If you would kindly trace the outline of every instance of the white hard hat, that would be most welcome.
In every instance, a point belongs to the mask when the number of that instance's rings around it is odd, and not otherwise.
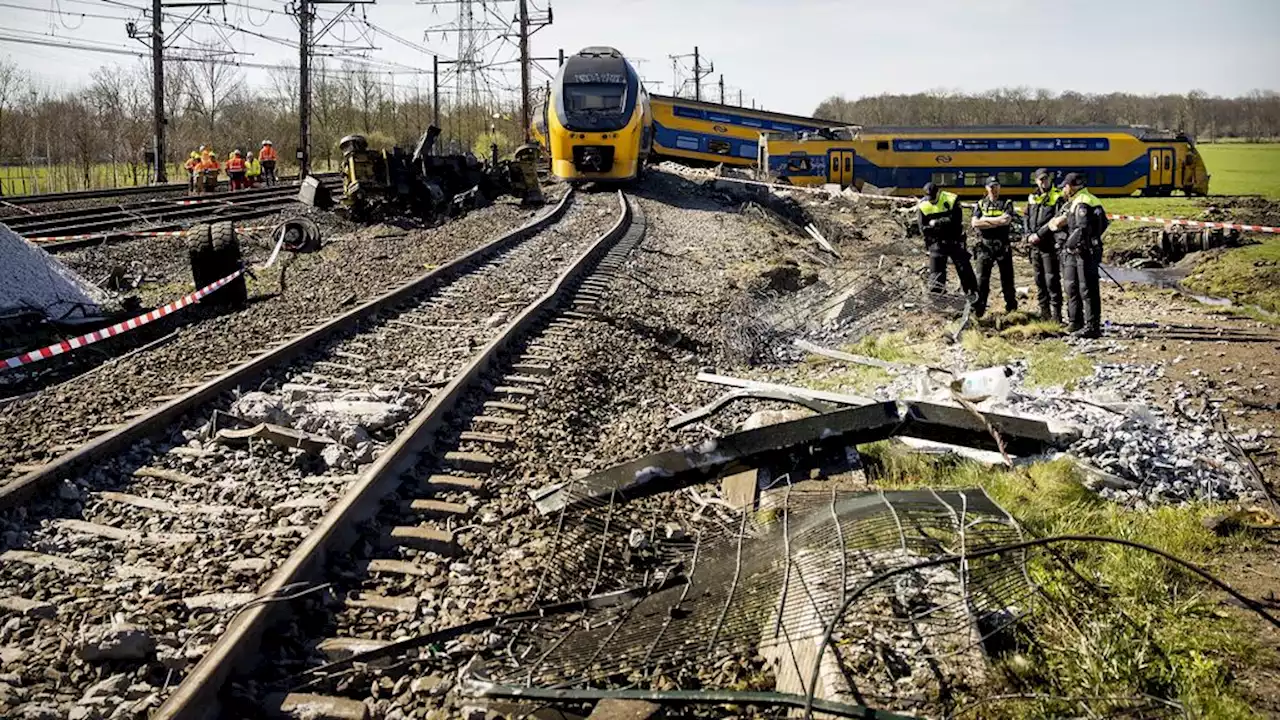
[[[262,145],[271,145],[272,143],[272,141],[268,140],[263,140],[262,143]]]

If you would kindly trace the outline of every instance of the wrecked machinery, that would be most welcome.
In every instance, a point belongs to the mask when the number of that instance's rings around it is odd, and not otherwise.
[[[370,149],[366,137],[356,134],[345,136],[339,143],[343,156],[343,188],[340,211],[352,218],[363,221],[390,214],[408,214],[429,220],[457,215],[477,207],[483,207],[500,195],[507,194],[520,198],[525,204],[540,204],[543,200],[536,174],[537,147],[529,145],[522,146],[509,159],[487,163],[479,161],[472,155],[438,155],[432,153],[441,130],[433,125],[423,134],[412,154],[399,147],[378,150]]]

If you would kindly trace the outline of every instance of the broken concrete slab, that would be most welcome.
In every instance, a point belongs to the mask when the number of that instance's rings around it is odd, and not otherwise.
[[[299,449],[310,454],[318,453],[334,443],[332,439],[283,426],[267,423],[262,423],[246,429],[222,429],[217,432],[216,439],[228,445],[245,445],[252,439],[264,440],[283,447]]]

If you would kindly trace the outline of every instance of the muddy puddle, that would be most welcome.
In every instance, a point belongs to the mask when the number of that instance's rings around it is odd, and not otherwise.
[[[1181,281],[1190,273],[1189,269],[1179,267],[1153,268],[1138,268],[1104,265],[1104,271],[1120,284],[1135,283],[1176,290],[1179,294],[1193,299],[1203,304],[1221,307],[1232,306],[1233,302],[1229,299],[1193,293],[1182,286]]]

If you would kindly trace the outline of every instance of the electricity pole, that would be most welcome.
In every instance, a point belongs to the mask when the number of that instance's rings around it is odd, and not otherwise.
[[[165,158],[165,129],[166,121],[164,103],[164,69],[163,65],[164,37],[162,22],[162,0],[152,0],[152,19],[151,42],[153,78],[153,120],[154,182],[159,183],[167,182],[167,174]]]
[[[439,79],[439,56],[433,56],[433,125],[440,128]]]
[[[309,174],[310,160],[310,134],[311,88],[310,65],[312,34],[312,25],[314,18],[314,11],[311,0],[298,0],[297,11],[300,29],[300,48],[299,64],[300,72],[299,95],[299,142],[296,154],[299,165],[299,180],[303,179]]]
[[[154,154],[152,172],[154,182],[162,183],[167,181],[165,129],[167,124],[164,103],[164,49],[181,35],[194,17],[212,4],[218,4],[223,0],[190,0],[181,6],[196,8],[192,15],[184,20],[174,32],[172,37],[166,39],[163,28],[163,0],[151,0],[151,29],[142,33],[135,22],[129,21],[125,25],[128,36],[147,45],[151,52],[153,81],[153,150]]]
[[[310,143],[312,87],[310,69],[310,60],[314,43],[325,36],[341,19],[357,5],[373,5],[377,0],[296,0],[295,14],[299,23],[300,38],[299,45],[299,143],[295,154],[299,164],[299,178],[305,178],[310,169]],[[330,19],[318,33],[312,31],[316,17],[315,6],[323,4],[336,4],[346,6]]]
[[[725,91],[724,78],[722,73],[719,77],[719,103],[723,105],[725,102]]]
[[[694,51],[694,72],[695,100],[701,101],[701,80],[715,71],[714,62],[710,63],[708,68],[704,71],[701,68],[699,47],[695,46]]]
[[[530,98],[529,16],[527,0],[519,0],[519,26],[520,40],[519,44],[521,72],[521,125],[523,137],[523,142],[528,143],[530,139],[530,117],[531,113]]]
[[[553,23],[552,9],[549,3],[545,14],[530,17],[527,0],[518,0],[519,8],[519,42],[521,71],[521,121],[523,142],[527,143],[532,139],[530,134],[532,112],[530,90],[531,63],[535,59],[530,56],[529,39],[534,32]],[[558,60],[563,64],[563,51],[561,49]],[[541,60],[547,60],[550,58],[535,58]]]

